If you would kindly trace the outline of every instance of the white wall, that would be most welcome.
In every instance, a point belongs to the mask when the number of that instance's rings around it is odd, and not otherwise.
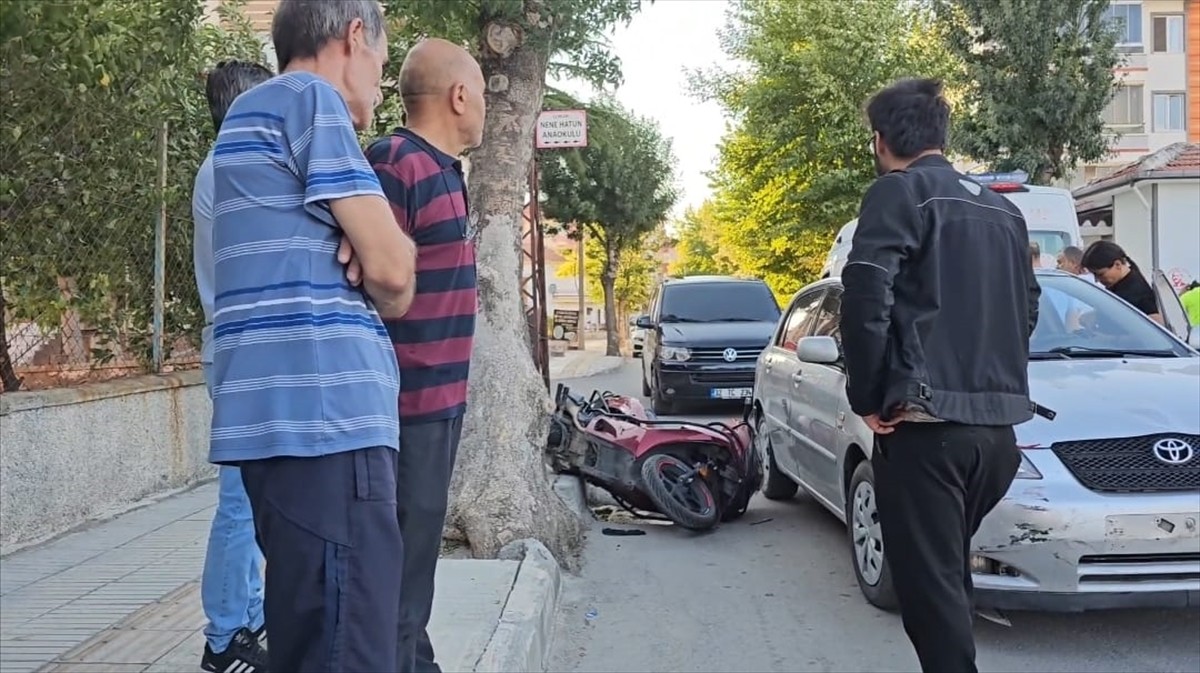
[[[83,523],[117,513],[150,496],[194,484],[216,473],[207,459],[211,408],[200,371],[190,371],[160,376],[145,376],[54,390],[4,393],[0,398],[0,430],[3,446],[0,457],[0,555],[65,531]]]
[[[1194,280],[1200,279],[1200,179],[1192,180],[1166,181],[1158,183],[1159,203],[1159,267],[1177,287],[1184,286]],[[1149,191],[1148,185],[1144,190]]]
[[[1124,249],[1129,257],[1145,271],[1152,267],[1152,255],[1150,225],[1150,212],[1132,189],[1116,194],[1113,203],[1114,241]],[[1137,183],[1148,201],[1149,199],[1148,183]]]
[[[1179,286],[1200,278],[1200,180],[1142,181],[1135,184],[1148,203],[1152,198],[1152,185],[1158,184],[1159,230],[1156,258],[1151,228],[1151,213],[1133,190],[1126,190],[1114,195],[1114,241],[1124,248],[1126,252],[1143,270],[1160,269]]]

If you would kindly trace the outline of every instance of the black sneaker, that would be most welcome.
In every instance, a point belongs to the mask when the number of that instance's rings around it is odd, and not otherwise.
[[[243,628],[236,633],[228,648],[220,653],[214,653],[206,642],[201,664],[202,670],[214,673],[267,673],[267,653],[249,629]]]
[[[251,632],[252,638],[262,646],[265,650],[267,647],[267,640],[266,627],[265,624],[257,629]]]

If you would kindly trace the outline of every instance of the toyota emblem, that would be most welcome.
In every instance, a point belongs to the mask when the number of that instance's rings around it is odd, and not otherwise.
[[[723,353],[723,359],[727,362],[733,362],[737,360],[738,354],[737,350],[732,348],[726,348]]]
[[[1193,447],[1184,440],[1173,438],[1164,438],[1154,443],[1152,450],[1155,457],[1161,462],[1170,465],[1182,465],[1191,461],[1195,454]]]

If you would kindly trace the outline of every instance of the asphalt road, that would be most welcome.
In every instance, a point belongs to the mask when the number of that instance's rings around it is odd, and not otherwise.
[[[862,597],[854,579],[845,531],[832,515],[803,495],[782,504],[758,498],[744,518],[701,536],[660,524],[594,524],[588,536],[582,575],[566,579],[549,670],[560,672],[680,672],[919,671],[898,617],[873,608]],[[1011,628],[985,622],[977,623],[978,662],[981,671],[1128,672],[1139,671],[1200,672],[1200,610],[1063,614],[1007,613]],[[640,393],[639,369],[632,363],[611,374],[566,382],[583,392],[595,387],[628,394]],[[602,527],[646,529],[645,536],[619,537],[602,535]],[[737,408],[717,411],[710,418],[737,416]]]

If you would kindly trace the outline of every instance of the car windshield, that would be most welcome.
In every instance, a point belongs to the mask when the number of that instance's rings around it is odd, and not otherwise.
[[[776,322],[781,314],[774,296],[765,284],[750,282],[694,283],[668,284],[662,289],[661,322]]]
[[[1038,323],[1030,342],[1030,355],[1034,359],[1108,357],[1185,357],[1189,352],[1183,345],[1159,328],[1138,310],[1126,304],[1108,291],[1092,283],[1068,275],[1038,274],[1038,281],[1042,289]]]

